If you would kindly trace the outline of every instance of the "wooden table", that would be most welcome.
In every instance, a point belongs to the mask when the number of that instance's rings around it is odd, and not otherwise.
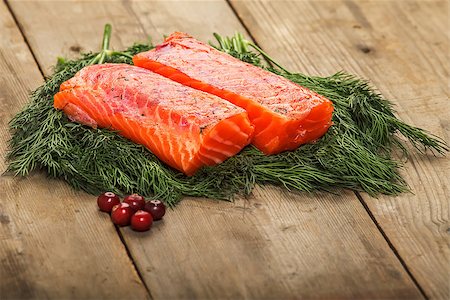
[[[115,229],[108,216],[97,211],[95,197],[73,189],[60,180],[53,180],[38,172],[26,178],[0,177],[0,298],[49,298],[194,299],[243,298],[262,299],[334,298],[353,299],[367,298],[449,299],[449,291],[449,198],[449,159],[413,153],[402,172],[413,191],[396,197],[372,197],[343,190],[339,195],[297,193],[270,186],[258,187],[249,199],[238,199],[233,203],[202,199],[186,198],[148,233],[136,233],[127,228]],[[268,1],[149,2],[139,1],[10,1],[0,3],[0,153],[5,154],[9,137],[7,122],[27,101],[29,92],[43,83],[44,76],[50,75],[57,56],[76,57],[80,51],[98,50],[104,23],[110,22],[113,26],[112,46],[121,49],[150,35],[159,43],[164,35],[176,30],[185,31],[205,41],[212,39],[212,32],[230,35],[237,31],[243,32],[289,69],[317,75],[328,75],[342,69],[368,79],[387,97],[396,103],[399,116],[405,121],[427,129],[449,141],[449,3],[445,1],[303,1],[288,2]],[[1,170],[7,168],[2,158]]]

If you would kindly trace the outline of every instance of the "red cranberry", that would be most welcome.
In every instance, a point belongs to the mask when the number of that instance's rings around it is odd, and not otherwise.
[[[110,213],[113,207],[114,206],[120,203],[120,198],[115,194],[111,192],[106,192],[102,194],[97,198],[97,203],[99,208],[101,211]]]
[[[147,202],[145,206],[145,210],[150,213],[155,221],[158,220],[162,219],[162,218],[165,214],[166,207],[165,207],[164,203],[158,200],[152,200],[148,202]]]
[[[115,205],[112,210],[111,217],[113,223],[120,226],[125,226],[130,224],[130,221],[133,214],[133,211],[128,203],[121,203],[116,205]]]
[[[132,210],[135,212],[139,210],[143,210],[145,206],[145,201],[144,197],[137,194],[133,194],[126,197],[125,196],[124,202],[129,204]]]
[[[151,214],[147,212],[142,210],[138,210],[131,218],[131,228],[136,231],[145,231],[149,230],[153,222],[153,218]]]

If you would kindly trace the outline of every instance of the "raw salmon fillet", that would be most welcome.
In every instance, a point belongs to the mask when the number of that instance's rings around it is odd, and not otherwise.
[[[236,154],[251,141],[254,130],[244,110],[216,96],[187,87],[143,68],[122,64],[105,64],[85,67],[72,78],[61,85],[60,90],[54,97],[54,107],[63,110],[71,120],[93,127],[110,128],[118,131],[123,136],[146,147],[164,162],[188,175],[193,175],[202,165],[215,165]]]
[[[216,95],[233,103],[245,109],[248,113],[251,122],[255,127],[255,133],[252,143],[265,154],[273,154],[288,150],[293,150],[302,144],[314,141],[324,135],[331,125],[333,106],[330,100],[304,87],[298,85],[282,77],[237,59],[195,39],[184,33],[175,32],[171,35],[160,45],[149,51],[137,54],[133,59],[135,65],[146,68],[185,85]]]

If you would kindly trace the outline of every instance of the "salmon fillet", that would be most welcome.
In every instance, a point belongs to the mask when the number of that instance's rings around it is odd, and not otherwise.
[[[122,64],[103,64],[85,67],[72,78],[61,85],[60,90],[54,97],[54,107],[63,110],[71,120],[93,127],[110,128],[118,131],[122,136],[146,147],[164,162],[188,175],[192,175],[203,165],[215,165],[236,154],[251,141],[254,130],[244,110],[216,96],[187,87],[143,68]]]
[[[320,95],[304,87],[298,85],[282,77],[237,59],[195,39],[184,33],[175,32],[165,39],[164,43],[149,51],[137,54],[133,59],[135,65],[148,69],[180,83],[218,96],[245,109],[248,113],[251,122],[255,127],[255,133],[252,143],[265,154],[273,154],[288,150],[293,150],[302,144],[314,141],[324,135],[331,125],[333,106],[331,101]]]

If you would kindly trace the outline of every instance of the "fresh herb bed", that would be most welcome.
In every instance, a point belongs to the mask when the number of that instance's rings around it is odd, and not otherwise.
[[[110,31],[105,34],[102,52],[83,55],[80,59],[67,61],[59,59],[53,75],[40,87],[32,93],[30,104],[11,120],[10,125],[13,134],[10,143],[8,171],[24,177],[35,169],[44,169],[50,176],[62,178],[74,187],[92,194],[98,194],[106,190],[121,194],[137,193],[164,200],[168,205],[174,205],[184,196],[198,196],[219,199],[229,199],[237,194],[249,194],[256,184],[269,184],[280,185],[292,190],[306,191],[323,190],[329,191],[340,188],[366,192],[371,195],[383,194],[394,195],[407,190],[407,185],[398,173],[402,163],[393,157],[394,149],[401,149],[406,156],[405,138],[420,151],[430,150],[442,154],[449,150],[444,142],[421,129],[408,125],[396,118],[392,105],[364,81],[342,72],[329,77],[315,77],[298,73],[292,74],[273,61],[269,56],[256,46],[246,41],[238,34],[230,39],[215,35],[219,44],[217,48],[245,61],[278,74],[327,97],[334,103],[333,125],[325,136],[316,143],[302,146],[296,150],[267,157],[250,145],[240,153],[217,166],[204,168],[192,177],[187,177],[165,165],[144,147],[136,144],[107,129],[96,129],[70,122],[63,112],[53,109],[53,96],[59,89],[60,84],[73,76],[82,68],[90,64],[107,62],[132,64],[131,58],[134,54],[151,49],[151,45],[137,44],[122,52],[107,51]]]

